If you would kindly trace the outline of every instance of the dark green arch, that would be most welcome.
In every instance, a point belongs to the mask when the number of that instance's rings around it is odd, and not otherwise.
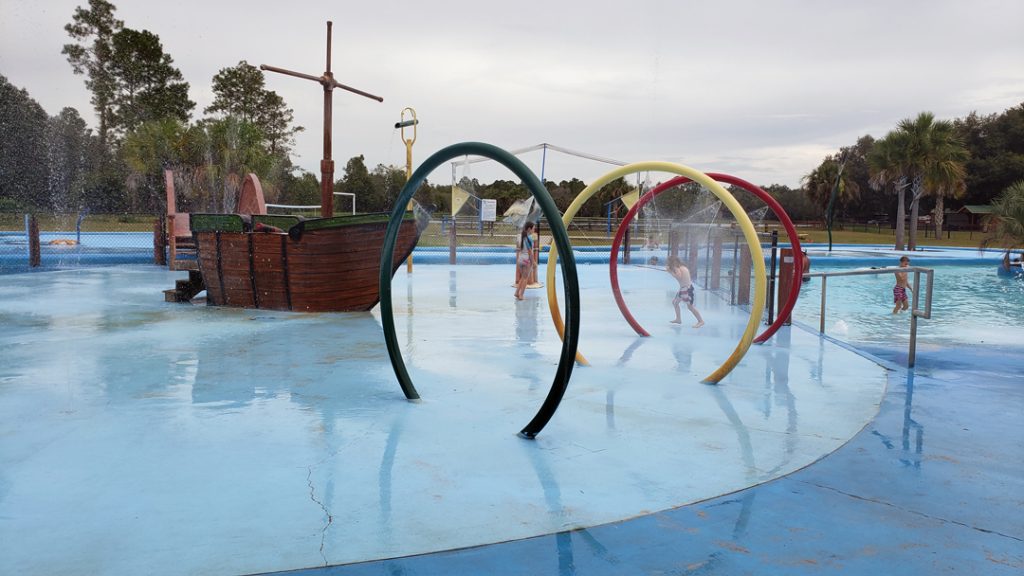
[[[546,189],[534,173],[512,154],[495,146],[478,142],[465,142],[452,145],[433,154],[412,174],[396,200],[386,231],[382,252],[379,281],[381,317],[388,352],[398,380],[407,398],[411,400],[420,399],[407,370],[398,344],[394,320],[391,293],[391,281],[393,265],[393,251],[406,207],[416,191],[431,172],[444,162],[468,155],[482,156],[496,161],[508,168],[523,181],[538,203],[547,221],[560,257],[565,295],[565,335],[555,377],[547,397],[536,415],[519,433],[523,437],[532,439],[541,431],[555,413],[566,390],[573,368],[578,344],[580,315],[579,286],[575,262],[568,236],[559,211]]]

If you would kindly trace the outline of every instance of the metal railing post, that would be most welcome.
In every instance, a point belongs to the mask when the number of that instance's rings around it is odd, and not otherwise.
[[[916,360],[916,342],[918,311],[918,306],[920,279],[920,273],[916,270],[914,274],[910,324],[910,331],[908,355],[908,367],[914,367]]]
[[[827,277],[822,275],[821,292],[820,317],[820,321],[819,330],[822,335],[825,331],[825,314],[826,292],[826,283]]]
[[[771,325],[774,321],[775,303],[777,259],[778,249],[778,231],[774,229],[771,233],[771,244],[770,271],[768,281],[768,316],[766,324]]]
[[[914,273],[910,313],[910,337],[908,353],[908,367],[913,368],[916,362],[916,346],[918,318],[931,319],[933,285],[934,281],[934,269],[917,267],[904,268],[895,267],[864,269],[836,272],[809,273],[804,277],[820,277],[822,281],[821,288],[821,296],[819,330],[821,334],[825,334],[825,308],[827,297],[827,278],[835,276],[873,275],[896,273]],[[920,304],[921,273],[925,273],[925,280],[923,309],[919,308]]]

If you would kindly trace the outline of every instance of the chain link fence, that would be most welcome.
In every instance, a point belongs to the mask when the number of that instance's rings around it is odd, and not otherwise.
[[[162,226],[163,218],[151,215],[129,214],[116,215],[75,213],[53,213],[44,215],[0,213],[0,274],[26,271],[32,269],[49,270],[120,264],[155,263],[154,241],[157,237],[154,231],[155,227]]]
[[[49,270],[127,264],[166,264],[165,217],[141,214],[48,214],[37,217],[25,214],[1,213],[0,218],[0,274],[22,272],[34,269]],[[670,220],[647,218],[632,225],[619,253],[619,263],[663,272],[669,256],[675,255],[690,268],[694,284],[734,304],[747,304],[752,296],[752,267],[749,250],[740,232],[727,224],[705,224],[680,227]],[[512,219],[485,221],[473,216],[456,218],[435,213],[427,222],[413,256],[414,264],[452,264],[463,265],[514,264],[521,230],[519,221]],[[568,229],[576,261],[580,264],[607,264],[613,239],[621,222],[617,217],[597,218],[575,218]],[[545,219],[540,217],[538,224],[537,263],[545,266],[551,242],[550,229]],[[38,245],[33,242],[33,220],[37,229]]]

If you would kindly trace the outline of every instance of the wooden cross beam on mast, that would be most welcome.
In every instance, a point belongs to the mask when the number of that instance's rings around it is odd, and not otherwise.
[[[323,85],[324,95],[324,131],[323,158],[321,162],[321,217],[333,217],[333,199],[334,165],[332,158],[332,92],[335,87],[372,99],[382,102],[384,98],[339,83],[334,79],[331,69],[331,37],[332,21],[327,21],[327,32],[326,70],[320,77],[262,64],[260,69],[315,81]]]

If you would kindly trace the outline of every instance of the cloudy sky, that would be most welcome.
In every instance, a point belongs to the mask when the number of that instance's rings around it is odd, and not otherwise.
[[[393,126],[405,106],[414,107],[421,121],[413,153],[415,165],[446,145],[474,139],[512,150],[544,142],[620,161],[662,160],[683,163],[703,171],[727,172],[763,185],[778,183],[793,186],[826,155],[866,134],[880,138],[900,120],[928,109],[942,119],[999,112],[1024,102],[1024,3],[1019,0],[843,0],[685,0],[472,2],[460,0],[346,2],[342,0],[278,2],[114,0],[125,27],[154,31],[189,83],[198,116],[211,101],[210,80],[221,69],[245,60],[319,75],[325,68],[326,20],[334,21],[332,68],[338,82],[384,97],[383,104],[338,90],[334,98],[334,154],[339,176],[347,158],[363,153],[368,166],[405,163],[405,148]],[[70,105],[96,126],[83,77],[74,75],[60,49],[69,39],[63,29],[82,0],[0,0],[0,74],[32,95],[51,115]],[[297,164],[317,174],[322,146],[322,90],[314,82],[267,73],[267,87],[282,95],[305,130],[296,143]],[[546,179],[595,179],[613,166],[549,151],[544,167]],[[469,175],[484,181],[513,177],[501,167],[473,164]],[[521,157],[535,172],[542,171],[539,151]],[[447,182],[452,170],[437,170],[429,180]]]

